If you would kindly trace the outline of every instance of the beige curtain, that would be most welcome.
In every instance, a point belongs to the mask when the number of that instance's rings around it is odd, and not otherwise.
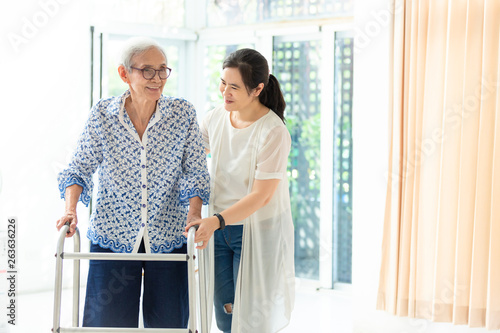
[[[393,36],[391,82],[390,156],[382,257],[377,308],[399,316],[406,316],[500,330],[500,60],[500,0],[397,0],[392,3],[393,21],[392,30]]]

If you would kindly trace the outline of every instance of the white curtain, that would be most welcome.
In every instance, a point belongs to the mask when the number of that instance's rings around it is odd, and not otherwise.
[[[397,0],[391,4],[394,8],[391,84],[390,156],[382,257],[377,308],[399,316],[406,316],[500,330],[500,51],[500,0]]]

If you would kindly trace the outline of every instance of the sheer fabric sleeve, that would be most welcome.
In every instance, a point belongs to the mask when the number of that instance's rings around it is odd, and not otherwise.
[[[210,121],[212,117],[213,111],[211,111],[207,113],[203,119],[200,124],[200,130],[203,142],[203,144],[204,148],[210,150],[210,142],[208,129]]]
[[[270,131],[266,138],[262,147],[259,151],[257,157],[257,161],[255,179],[263,180],[270,179],[283,179],[286,175],[288,161],[288,157],[291,146],[291,140],[289,132],[285,126],[277,126],[270,130]]]
[[[61,198],[65,199],[65,193],[66,187],[76,184],[81,186],[83,190],[78,200],[88,206],[92,195],[93,185],[92,176],[102,161],[103,157],[102,150],[102,143],[100,139],[100,112],[99,108],[100,102],[91,109],[89,118],[81,135],[78,141],[76,150],[68,167],[58,174],[58,182]]]

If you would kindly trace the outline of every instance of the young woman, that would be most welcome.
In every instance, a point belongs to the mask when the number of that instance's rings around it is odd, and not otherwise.
[[[224,104],[208,113],[201,125],[201,130],[207,152],[211,153],[211,180],[210,217],[189,223],[186,228],[199,224],[195,241],[200,243],[199,248],[214,247],[214,302],[217,325],[225,333],[255,332],[264,333],[278,332],[288,324],[294,302],[294,238],[286,170],[291,141],[289,133],[284,123],[285,102],[277,79],[270,73],[266,59],[257,51],[250,49],[241,49],[231,54],[225,59],[220,84],[220,91],[224,99]]]

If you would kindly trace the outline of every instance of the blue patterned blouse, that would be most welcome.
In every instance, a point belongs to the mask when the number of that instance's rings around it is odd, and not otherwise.
[[[61,198],[65,197],[65,188],[76,183],[84,188],[79,199],[86,205],[90,202],[93,186],[92,176],[99,167],[99,177],[96,202],[87,236],[94,243],[117,252],[136,252],[143,238],[148,252],[165,253],[181,246],[187,241],[182,234],[186,223],[189,199],[196,196],[200,197],[204,204],[208,204],[209,194],[209,176],[206,164],[206,157],[197,121],[195,108],[184,99],[162,96],[157,103],[157,108],[150,121],[141,141],[124,107],[125,99],[131,94],[128,90],[121,96],[101,100],[92,109],[84,130],[79,139],[76,151],[69,166],[59,174],[58,179]]]

